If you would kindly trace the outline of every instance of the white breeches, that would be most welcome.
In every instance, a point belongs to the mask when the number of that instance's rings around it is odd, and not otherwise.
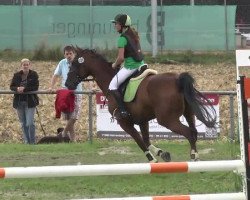
[[[124,67],[120,69],[118,73],[114,76],[109,85],[109,90],[117,90],[122,83],[131,75],[138,69],[127,69]]]

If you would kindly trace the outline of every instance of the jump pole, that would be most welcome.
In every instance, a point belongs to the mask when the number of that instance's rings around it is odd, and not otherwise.
[[[71,199],[74,200],[244,200],[246,199],[244,193],[222,193],[218,194],[205,194],[187,195],[181,195],[165,196],[161,196],[143,197],[136,197],[118,198],[108,198],[90,199]]]
[[[244,163],[240,160],[227,160],[223,161],[210,161],[188,162],[180,162],[158,163],[145,163],[123,164],[111,164],[89,165],[80,165],[58,166],[52,166],[30,167],[12,167],[0,168],[0,178],[31,178],[54,177],[84,176],[116,175],[141,174],[166,173],[180,173],[203,172],[233,171],[234,170],[240,173],[245,172]]]

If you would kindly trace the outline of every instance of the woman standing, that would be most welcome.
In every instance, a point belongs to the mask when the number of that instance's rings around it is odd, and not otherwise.
[[[110,93],[113,95],[118,105],[118,108],[120,112],[121,118],[125,118],[129,116],[129,114],[126,110],[122,97],[118,89],[121,84],[140,67],[144,65],[143,56],[141,50],[139,36],[136,30],[131,27],[131,18],[126,14],[118,14],[112,22],[115,23],[115,28],[118,33],[120,33],[120,37],[118,39],[118,54],[116,60],[112,65],[113,68],[118,68],[124,61],[124,66],[119,71],[113,78],[110,83],[109,88]]]
[[[35,125],[34,121],[35,109],[38,104],[39,106],[39,100],[37,94],[25,94],[25,92],[36,91],[38,90],[39,86],[39,78],[37,72],[34,71],[30,69],[31,67],[31,63],[29,59],[25,58],[21,60],[21,66],[20,71],[14,74],[10,86],[11,91],[17,91],[14,95],[13,102],[13,106],[17,111],[18,117],[22,128],[24,141],[27,144],[35,144]]]

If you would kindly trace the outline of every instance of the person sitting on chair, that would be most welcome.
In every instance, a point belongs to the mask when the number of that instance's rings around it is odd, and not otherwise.
[[[126,111],[122,96],[118,89],[121,84],[130,76],[141,66],[144,65],[143,57],[140,45],[140,41],[138,33],[135,29],[131,27],[131,18],[126,14],[118,14],[113,21],[111,22],[115,24],[115,28],[118,33],[120,33],[120,37],[118,39],[118,54],[116,60],[112,65],[113,69],[119,68],[124,61],[124,65],[112,79],[109,85],[109,91],[114,97],[118,105],[118,108],[120,112],[120,116],[123,118],[129,117],[129,113]]]

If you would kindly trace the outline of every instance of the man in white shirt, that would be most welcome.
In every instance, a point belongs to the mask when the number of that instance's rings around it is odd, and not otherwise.
[[[73,47],[71,46],[65,46],[64,49],[64,56],[65,58],[60,61],[57,66],[52,77],[50,86],[49,91],[55,91],[54,87],[59,79],[61,78],[61,84],[62,88],[66,88],[65,83],[71,62],[72,62],[75,56],[75,52]],[[76,121],[79,117],[81,109],[82,99],[82,94],[75,94],[75,104],[74,111],[71,113],[63,113],[63,116],[66,121],[67,119],[67,123],[65,127],[63,132],[63,136],[65,136],[69,133],[70,140],[73,142],[75,141],[75,137],[74,126]],[[79,83],[75,91],[81,91],[83,90],[82,85],[83,84]]]

